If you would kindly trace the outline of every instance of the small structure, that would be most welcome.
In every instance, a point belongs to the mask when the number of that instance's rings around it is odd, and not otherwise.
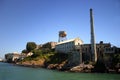
[[[20,54],[16,53],[18,52],[15,52],[11,53],[5,54],[5,58],[7,62],[16,62],[16,59],[17,61],[20,57]]]
[[[36,46],[36,49],[41,49],[43,44],[40,44]]]
[[[84,44],[81,46],[82,48],[83,61],[92,61],[92,56],[93,56],[91,52],[91,44]],[[96,44],[96,48],[97,56],[98,57],[102,55],[103,55],[104,51],[104,49],[110,47],[110,43],[103,43],[103,41],[101,42]]]
[[[58,42],[48,42],[44,44],[43,43],[42,48],[45,48],[54,49],[57,43]]]
[[[67,37],[67,33],[64,31],[59,31],[59,37],[58,42],[61,42],[67,40],[66,35]]]

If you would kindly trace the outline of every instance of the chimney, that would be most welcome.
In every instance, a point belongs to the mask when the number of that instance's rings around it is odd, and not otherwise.
[[[92,57],[92,61],[96,62],[97,60],[96,45],[95,40],[94,28],[93,17],[92,9],[90,9],[90,21],[91,33],[91,51]]]

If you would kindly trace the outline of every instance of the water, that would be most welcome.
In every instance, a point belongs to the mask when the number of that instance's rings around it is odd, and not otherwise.
[[[61,72],[53,70],[49,70],[41,68],[31,68],[25,67],[15,66],[11,64],[5,63],[0,63],[0,80],[120,80],[120,74],[115,74],[99,73],[100,74],[96,73],[75,73],[65,72]]]

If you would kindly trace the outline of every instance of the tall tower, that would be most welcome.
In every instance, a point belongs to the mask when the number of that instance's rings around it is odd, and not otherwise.
[[[92,61],[96,62],[97,60],[96,45],[95,40],[94,27],[93,18],[92,9],[90,9],[90,21],[91,33],[91,49],[92,57]]]

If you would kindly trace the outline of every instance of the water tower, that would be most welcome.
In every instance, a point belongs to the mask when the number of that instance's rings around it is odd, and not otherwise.
[[[67,33],[64,31],[59,31],[59,37],[58,42],[61,42],[67,40],[66,35],[67,37]]]

